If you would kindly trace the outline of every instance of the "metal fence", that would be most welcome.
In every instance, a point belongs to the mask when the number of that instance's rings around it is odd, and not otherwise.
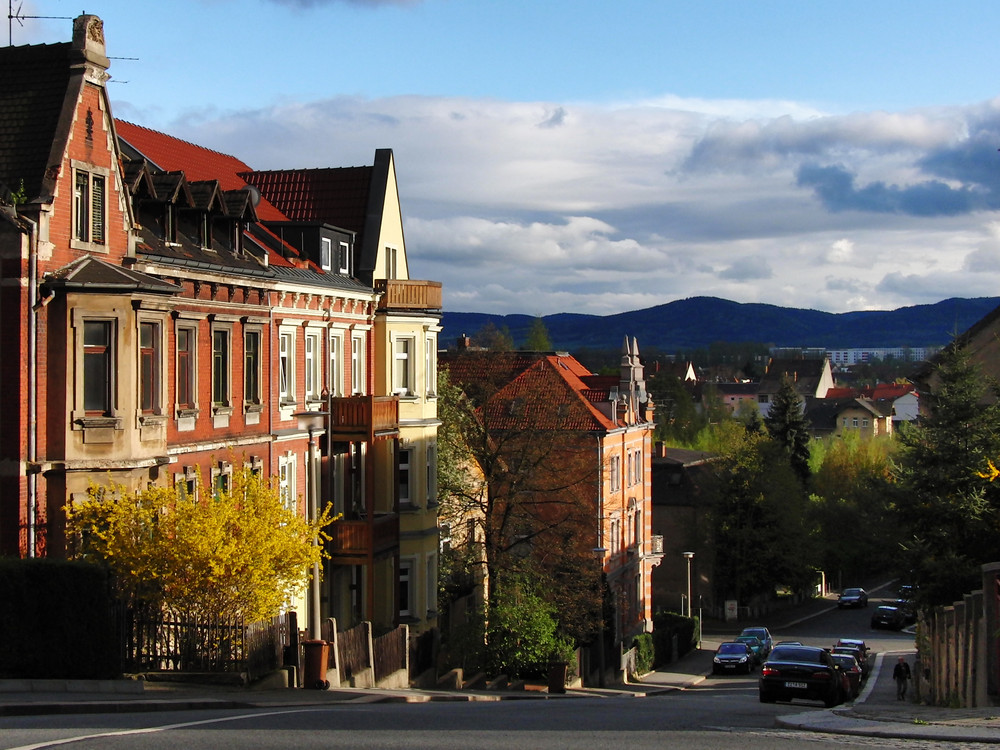
[[[265,622],[246,623],[240,618],[217,616],[195,620],[171,613],[148,608],[119,607],[118,617],[123,673],[157,672],[203,672],[246,673],[249,680],[253,680],[281,666],[285,649],[291,641],[295,628],[291,614],[281,615]]]

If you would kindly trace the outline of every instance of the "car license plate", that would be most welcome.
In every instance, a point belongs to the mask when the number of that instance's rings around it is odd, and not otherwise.
[[[807,684],[803,682],[798,682],[790,681],[785,683],[785,687],[792,689],[807,689]]]

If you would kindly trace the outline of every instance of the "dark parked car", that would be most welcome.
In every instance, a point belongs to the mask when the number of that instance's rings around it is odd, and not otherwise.
[[[763,649],[763,655],[765,658],[769,654],[773,647],[773,642],[772,637],[769,631],[766,627],[758,626],[753,626],[742,629],[740,636],[753,636],[758,638],[761,642]]]
[[[838,598],[838,608],[868,607],[868,594],[863,588],[845,588]]]
[[[756,659],[748,644],[740,642],[724,642],[719,646],[713,659],[713,674],[735,673],[744,672],[749,675],[756,666]]]
[[[847,697],[851,699],[857,698],[860,693],[862,681],[862,671],[861,667],[854,656],[844,653],[832,653],[833,660],[840,667],[842,672],[846,677],[848,682],[849,690]]]
[[[906,615],[900,608],[889,605],[880,605],[874,610],[871,620],[871,628],[887,628],[895,630],[901,630],[906,624]]]
[[[822,701],[827,708],[836,705],[842,700],[842,676],[830,653],[824,649],[806,646],[783,645],[775,647],[762,667],[758,683],[760,703],[768,703],[798,699]]]
[[[858,663],[862,671],[862,680],[867,679],[870,668],[870,663],[866,651],[862,651],[859,647],[850,645],[840,645],[832,647],[831,654],[845,654],[853,657]]]
[[[755,636],[742,635],[736,637],[734,641],[746,644],[751,651],[756,665],[763,662],[767,655],[763,652],[764,647],[760,639]]]
[[[915,622],[917,617],[916,613],[915,590],[913,586],[909,585],[902,585],[897,592],[897,597],[893,605],[903,611],[905,620],[907,624]]]

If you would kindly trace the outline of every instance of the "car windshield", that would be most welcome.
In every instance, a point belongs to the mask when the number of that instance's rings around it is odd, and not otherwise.
[[[769,661],[783,661],[806,662],[820,663],[822,650],[807,647],[785,646],[777,646],[771,653]]]
[[[742,635],[747,636],[754,636],[764,640],[765,636],[765,630],[761,628],[746,628],[742,633]]]
[[[897,612],[897,607],[887,606],[883,605],[878,607],[878,610],[883,613],[889,613],[889,614]]]
[[[845,589],[842,595],[845,596],[858,596],[861,594],[861,590],[857,588],[848,588],[850,589]]]
[[[719,648],[719,654],[746,654],[746,645],[742,643],[722,643]]]
[[[857,664],[856,660],[853,656],[846,654],[833,654],[833,657],[836,663],[849,668],[856,668]]]
[[[739,642],[748,644],[751,646],[756,646],[761,644],[760,640],[753,636],[741,636],[736,639]]]

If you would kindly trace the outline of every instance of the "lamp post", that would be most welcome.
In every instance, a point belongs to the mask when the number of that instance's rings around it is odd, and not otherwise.
[[[297,419],[299,429],[308,430],[308,456],[306,469],[307,475],[307,520],[314,523],[319,515],[319,495],[316,477],[316,432],[325,428],[327,412],[319,411],[304,411],[293,414]],[[320,570],[318,562],[313,562],[309,585],[309,629],[311,638],[318,641],[321,637],[320,596]],[[318,534],[313,535],[313,546],[319,546]]]
[[[687,615],[690,619],[692,615],[692,579],[691,575],[692,567],[692,561],[695,554],[694,552],[682,552],[683,555],[687,562]]]
[[[598,584],[599,604],[598,621],[599,625],[598,634],[598,660],[599,672],[598,687],[605,688],[605,634],[604,611],[603,562],[606,549],[602,547],[596,547],[592,551],[597,559],[599,569]]]

